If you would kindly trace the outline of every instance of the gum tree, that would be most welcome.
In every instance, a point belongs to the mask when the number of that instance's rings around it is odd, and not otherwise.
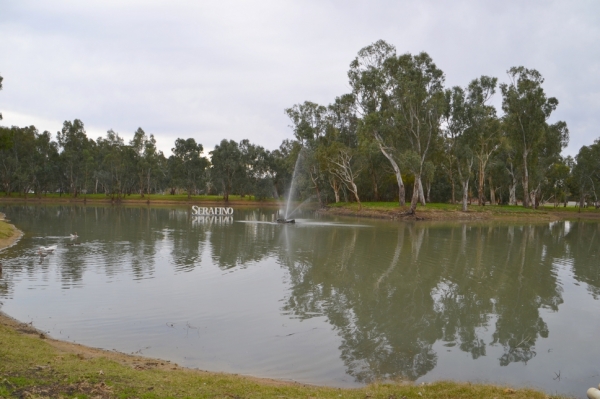
[[[191,198],[192,193],[195,193],[206,168],[208,167],[208,160],[202,156],[203,146],[192,138],[184,139],[178,138],[175,142],[175,146],[172,150],[173,163],[175,166],[175,178],[180,184],[186,188],[188,199]]]
[[[414,188],[409,213],[414,213],[418,201],[425,204],[423,191],[422,176],[424,172],[424,166],[432,146],[440,133],[440,123],[445,107],[445,100],[443,87],[444,81],[444,74],[433,62],[430,56],[426,52],[422,52],[417,55],[406,54],[396,57],[389,57],[383,65],[390,79],[390,99],[394,123],[403,134],[405,141],[409,144],[403,154],[415,178]]]
[[[510,80],[509,84],[501,84],[500,88],[503,96],[502,108],[505,114],[506,129],[508,137],[520,160],[523,175],[522,180],[524,193],[523,198],[523,206],[528,207],[536,204],[531,202],[531,197],[536,195],[535,189],[531,191],[530,182],[530,173],[531,165],[540,149],[544,145],[548,130],[547,120],[558,105],[558,100],[553,97],[548,98],[542,87],[544,80],[538,71],[520,66],[511,68],[507,72]]]
[[[380,150],[392,167],[398,186],[399,205],[405,205],[405,188],[399,164],[398,156],[403,147],[398,128],[393,119],[393,103],[389,100],[392,94],[390,83],[389,70],[384,67],[384,63],[389,59],[395,57],[396,53],[395,47],[382,40],[380,40],[360,50],[357,57],[352,61],[348,75],[349,79],[361,118],[359,126],[359,132],[375,142]]]
[[[213,178],[221,184],[224,199],[227,203],[236,179],[239,175],[242,168],[242,154],[237,143],[232,140],[227,140],[223,139],[219,145],[215,146],[214,150],[210,152],[211,156],[212,169],[211,170]]]
[[[495,152],[500,148],[502,137],[502,132],[500,122],[496,115],[496,111],[494,107],[487,104],[494,94],[497,82],[497,78],[482,76],[470,83],[467,90],[468,113],[470,134],[474,154],[477,161],[478,201],[480,206],[485,205],[484,184],[489,161]]]

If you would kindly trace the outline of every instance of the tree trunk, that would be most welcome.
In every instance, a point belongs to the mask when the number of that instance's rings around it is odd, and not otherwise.
[[[358,194],[358,190],[356,185],[353,181],[350,183],[352,187],[352,191],[357,202],[359,206],[359,210],[363,209],[362,208],[362,205],[359,198]]]
[[[482,160],[479,160],[479,164],[478,189],[478,198],[479,206],[484,206],[485,204],[484,189],[484,165]]]
[[[318,177],[315,177],[312,172],[311,170],[309,173],[309,174],[312,181],[316,190],[319,207],[323,207],[323,204],[321,196],[320,188],[318,184]]]
[[[431,182],[429,181],[426,186],[427,186],[426,191],[426,201],[429,203],[431,203],[431,198],[430,194],[431,190]]]
[[[419,200],[419,188],[420,176],[415,176],[415,179],[413,189],[413,193],[409,212],[410,214],[414,214]]]
[[[399,189],[399,205],[404,206],[406,201],[405,200],[405,189],[400,171],[400,169],[397,164],[392,157],[386,150],[383,145],[383,143],[381,139],[377,133],[375,133],[375,137],[381,151],[391,164],[395,174],[397,181]]]
[[[493,177],[489,176],[489,181],[490,199],[490,205],[496,205],[495,190],[492,184],[492,178]]]
[[[378,187],[376,177],[374,172],[372,168],[371,170],[371,176],[373,187],[374,197],[374,201],[379,201]]]
[[[455,190],[455,186],[454,177],[452,173],[450,173],[450,178],[452,194],[452,200],[451,198],[452,204],[456,204]]]
[[[523,199],[523,205],[525,208],[529,207],[529,197],[528,199],[529,191],[529,179],[527,161],[527,151],[525,151],[523,155],[523,166],[524,170],[523,187],[524,192]]]
[[[425,199],[422,181],[420,177],[419,177],[418,181],[419,195],[419,202],[424,206],[426,205],[426,201]]]
[[[468,208],[468,201],[469,181],[468,179],[466,180],[461,182],[462,184],[463,189],[462,200],[462,210],[463,212],[467,212]]]

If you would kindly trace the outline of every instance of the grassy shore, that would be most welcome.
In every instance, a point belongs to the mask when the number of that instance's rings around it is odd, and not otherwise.
[[[529,389],[515,389],[501,386],[448,382],[440,382],[419,385],[407,383],[377,383],[358,389],[344,389],[311,386],[295,383],[186,369],[165,361],[121,354],[53,340],[30,326],[0,315],[0,397],[40,398],[45,397],[112,398],[341,398],[437,398],[549,398],[547,394]]]
[[[524,219],[545,220],[576,219],[580,218],[589,219],[600,219],[600,210],[592,208],[561,207],[541,206],[537,209],[526,208],[519,206],[502,205],[488,206],[469,205],[467,212],[463,212],[460,204],[429,203],[425,206],[418,206],[415,214],[417,219],[421,220],[520,220]],[[392,219],[416,218],[412,216],[407,216],[408,206],[400,206],[394,202],[363,202],[361,207],[356,203],[342,203],[330,204],[323,212],[324,214]]]
[[[285,205],[283,199],[270,199],[258,200],[254,197],[248,196],[231,195],[227,203],[222,196],[212,195],[201,195],[188,197],[186,194],[170,195],[154,194],[142,196],[138,194],[127,195],[119,199],[108,197],[104,194],[81,194],[74,198],[71,194],[46,194],[38,198],[30,193],[27,197],[13,192],[9,197],[0,192],[0,203],[20,202],[37,203],[115,203],[136,205],[141,204],[149,205],[188,204],[223,206],[266,206],[281,207]],[[462,212],[460,204],[430,203],[425,206],[417,206],[416,219],[431,220],[484,220],[495,219],[512,220],[525,218],[543,220],[572,219],[600,219],[600,209],[589,208],[567,207],[547,205],[535,210],[518,206],[503,205],[499,206],[488,206],[469,205],[467,212]],[[347,203],[342,202],[329,204],[322,212],[326,214],[387,219],[407,219],[408,206],[400,207],[397,202],[363,202],[360,210],[357,203]]]
[[[272,198],[268,199],[258,200],[253,196],[248,196],[230,195],[227,203],[222,196],[212,195],[193,195],[189,197],[185,194],[168,195],[156,194],[144,195],[143,197],[139,194],[126,195],[120,198],[114,197],[110,197],[104,194],[80,194],[75,197],[70,194],[61,194],[55,193],[45,194],[40,197],[30,194],[26,197],[18,193],[12,193],[9,197],[4,193],[0,193],[0,202],[18,202],[25,201],[34,203],[37,202],[51,202],[55,203],[66,202],[115,203],[113,202],[130,203],[158,204],[165,203],[196,203],[241,205],[248,204],[255,204],[265,206],[275,205],[277,206],[283,203],[281,201]]]

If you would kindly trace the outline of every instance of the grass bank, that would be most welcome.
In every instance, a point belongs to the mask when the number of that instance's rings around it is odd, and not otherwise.
[[[252,196],[230,195],[227,203],[222,196],[212,195],[193,195],[188,198],[187,194],[166,195],[158,194],[147,194],[142,197],[140,194],[127,195],[119,198],[114,198],[101,194],[81,194],[74,198],[71,194],[64,194],[53,193],[45,194],[40,197],[30,194],[26,197],[18,193],[13,193],[9,196],[0,192],[0,202],[48,202],[57,203],[61,202],[90,203],[112,203],[116,202],[138,204],[163,204],[174,203],[185,204],[183,203],[196,204],[200,203],[209,204],[213,204],[246,205],[279,206],[283,202],[272,198],[268,199],[258,200]]]
[[[573,207],[564,207],[542,206],[538,209],[525,208],[521,206],[500,205],[488,206],[469,205],[467,212],[463,212],[460,204],[454,204],[430,203],[425,206],[418,206],[416,211],[416,219],[429,220],[521,220],[526,219],[547,221],[551,220],[572,219],[600,219],[600,210],[591,208],[580,209]],[[408,206],[403,207],[394,202],[363,202],[360,210],[357,203],[342,203],[330,204],[321,212],[325,214],[390,219],[398,219],[415,218],[414,216],[407,216]]]
[[[0,250],[9,246],[13,244],[21,237],[22,233],[21,231],[17,229],[14,225],[8,223],[6,219],[4,214],[0,213]],[[1,268],[1,262],[0,265]]]
[[[0,397],[39,398],[43,397],[114,398],[338,398],[419,398],[512,398],[550,398],[547,394],[529,389],[515,389],[499,386],[449,382],[440,382],[422,385],[395,383],[377,383],[358,389],[344,389],[310,386],[294,383],[185,369],[169,362],[95,349],[51,339],[27,324],[20,323],[4,315],[0,315]]]

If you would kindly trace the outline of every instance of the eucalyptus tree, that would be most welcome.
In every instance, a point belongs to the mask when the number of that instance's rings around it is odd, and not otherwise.
[[[531,204],[535,207],[538,185],[530,185],[530,174],[532,166],[538,159],[548,140],[549,135],[558,135],[560,144],[565,146],[568,139],[567,125],[550,128],[546,122],[558,105],[558,100],[553,97],[548,98],[542,87],[544,80],[538,71],[520,66],[511,68],[507,72],[511,83],[500,85],[503,97],[502,108],[505,114],[504,118],[506,125],[507,136],[521,161],[523,193],[523,205],[528,208]]]
[[[147,136],[143,129],[141,127],[136,130],[133,138],[129,144],[135,155],[135,167],[139,191],[142,198],[144,197],[144,189],[148,195],[151,189],[151,179],[157,172],[159,154],[156,147],[156,141],[153,135]]]
[[[31,126],[23,128],[17,128],[18,134],[16,135],[15,148],[21,148],[15,154],[18,160],[16,175],[18,186],[26,199],[30,192],[36,189],[38,184],[37,179],[39,177],[38,173],[40,166],[40,157],[37,151],[37,144],[39,133],[35,126]]]
[[[60,154],[61,164],[61,172],[65,177],[71,193],[75,198],[78,194],[85,177],[86,166],[88,155],[87,151],[92,146],[91,141],[87,136],[83,122],[76,118],[73,122],[69,121],[64,121],[62,130],[57,133],[57,141],[61,150]]]
[[[210,152],[212,166],[211,173],[213,177],[221,186],[224,199],[227,203],[229,196],[234,188],[234,184],[242,169],[241,165],[242,159],[242,155],[238,145],[235,141],[223,139],[219,144],[215,146],[214,150]]]
[[[99,150],[102,154],[103,183],[106,194],[112,196],[110,198],[119,200],[125,194],[127,176],[129,171],[128,164],[129,159],[128,148],[125,144],[123,138],[111,129],[106,132],[106,138],[98,137],[97,144]]]
[[[593,196],[596,207],[599,205],[598,198],[598,194],[600,194],[600,139],[598,139],[591,145],[582,147],[579,151],[575,158],[576,163],[573,168],[572,173],[574,182],[579,195],[579,205],[580,209],[584,207],[587,197]]]
[[[561,202],[566,204],[568,195],[568,187],[567,183],[571,173],[569,164],[571,163],[569,159],[560,157],[552,163],[547,170],[546,178],[542,186],[541,197],[541,203],[552,201],[556,208]]]
[[[209,165],[208,160],[202,156],[203,146],[192,138],[184,139],[178,138],[175,142],[175,146],[172,150],[175,167],[175,178],[186,190],[189,200],[191,197],[192,193],[196,193],[198,186],[202,184],[201,180],[204,175],[204,171]]]
[[[238,144],[240,152],[240,171],[236,185],[238,188],[242,197],[246,194],[257,196],[262,199],[273,194],[273,182],[270,167],[271,162],[270,157],[270,153],[261,146],[252,143],[247,139],[243,139]]]
[[[303,104],[297,104],[292,107],[284,110],[292,122],[294,134],[296,138],[304,150],[298,155],[303,157],[301,167],[306,171],[311,183],[311,189],[315,190],[320,207],[324,205],[323,194],[322,196],[325,165],[326,158],[322,158],[319,147],[323,140],[326,133],[327,125],[327,108],[323,106],[306,100]]]
[[[562,180],[565,171],[562,165],[564,161],[560,154],[563,148],[568,144],[569,132],[565,122],[560,121],[546,127],[544,142],[542,146],[538,149],[534,162],[530,163],[530,182],[532,207],[537,208],[538,204],[545,201],[544,194],[548,195],[554,191],[554,185],[559,184],[555,179]]]
[[[351,93],[336,98],[334,102],[327,107],[326,125],[326,134],[319,147],[319,151],[328,172],[328,180],[334,192],[336,202],[340,201],[339,191],[344,185],[353,195],[355,200],[360,204],[358,189],[356,182],[361,168],[360,163],[360,152],[358,146],[358,138],[357,133],[358,119],[354,97]]]
[[[20,191],[22,187],[28,183],[29,177],[28,175],[30,162],[28,162],[32,155],[32,149],[34,138],[34,132],[38,131],[33,126],[26,128],[20,128],[16,126],[8,127],[0,127],[0,177],[2,181],[2,185],[7,196],[10,196],[13,191]]]
[[[368,186],[370,186],[372,194],[371,197],[374,201],[381,201],[381,187],[385,185],[386,178],[393,175],[393,171],[390,166],[388,161],[381,152],[376,142],[372,140],[362,140],[359,145],[359,150],[362,156],[364,172],[363,176],[368,180]]]
[[[279,148],[271,152],[269,158],[271,175],[276,193],[275,197],[284,196],[287,190],[289,190],[291,185],[296,162],[301,148],[300,144],[294,140],[285,139],[280,145]]]
[[[471,147],[472,140],[469,134],[473,132],[470,128],[469,113],[469,107],[467,103],[465,90],[458,86],[445,90],[444,125],[445,125],[444,136],[449,155],[449,163],[446,167],[457,173],[462,189],[462,211],[466,212],[468,203],[469,183],[472,177],[472,173],[475,156]]]
[[[12,191],[20,191],[26,197],[33,190],[39,195],[41,191],[50,189],[50,184],[54,177],[57,164],[57,154],[56,143],[51,140],[51,135],[47,132],[41,133],[33,126],[21,127],[13,126],[9,128],[0,126],[0,181],[5,194],[10,195]]]
[[[502,132],[500,120],[496,115],[496,111],[494,107],[487,104],[495,93],[497,82],[497,78],[482,76],[470,82],[467,91],[467,95],[469,127],[472,130],[469,135],[472,142],[472,147],[478,166],[477,170],[478,184],[478,201],[480,206],[485,205],[484,185],[488,164],[494,153],[500,148],[502,137]]]
[[[393,117],[408,144],[402,155],[415,178],[413,194],[409,213],[414,213],[419,200],[425,205],[422,181],[424,166],[434,141],[441,132],[440,125],[445,106],[445,100],[443,86],[445,78],[443,73],[435,64],[427,53],[422,52],[417,55],[406,54],[396,57],[391,57],[383,64],[391,80],[391,93],[390,100],[393,105]]]
[[[42,194],[42,193],[50,191],[55,183],[59,157],[58,148],[58,144],[54,141],[52,139],[50,132],[46,131],[37,135],[35,140],[36,168],[35,173],[36,173],[34,189],[39,198]]]
[[[394,114],[393,105],[390,100],[391,93],[389,71],[384,65],[388,59],[396,57],[396,48],[382,40],[380,40],[360,50],[357,57],[352,61],[348,75],[353,94],[361,117],[359,127],[359,132],[375,142],[392,167],[398,186],[399,205],[404,205],[406,193],[404,183],[398,161],[398,156],[403,147],[396,125],[392,116]]]

